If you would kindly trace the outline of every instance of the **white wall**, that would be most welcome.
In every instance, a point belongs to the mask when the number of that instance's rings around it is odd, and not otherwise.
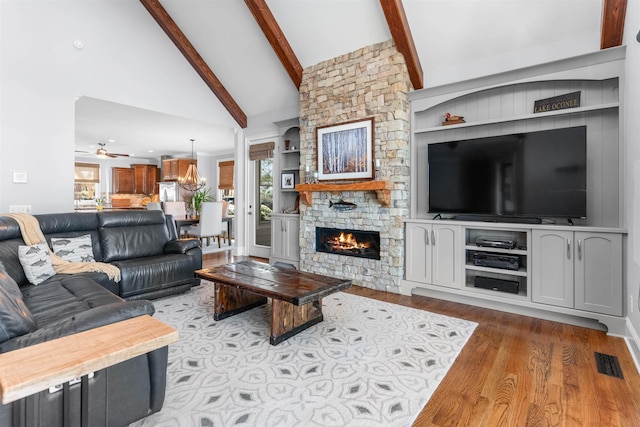
[[[73,209],[74,117],[74,103],[78,95],[84,95],[208,122],[214,117],[228,117],[228,122],[214,124],[238,127],[217,99],[139,2],[98,0],[21,1],[3,0],[0,4],[0,212],[7,212],[12,204],[30,204],[34,213],[69,211]],[[28,184],[13,184],[13,172],[27,172]],[[80,50],[73,46],[74,40],[81,40],[85,47]]]
[[[627,5],[624,41],[627,47],[626,54],[626,79],[624,95],[624,139],[626,143],[626,188],[625,193],[626,201],[628,237],[627,254],[627,297],[630,301],[628,309],[628,321],[637,345],[640,346],[640,204],[640,120],[640,72],[640,44],[636,39],[640,26],[640,0],[630,0]],[[640,358],[640,353],[635,356]]]

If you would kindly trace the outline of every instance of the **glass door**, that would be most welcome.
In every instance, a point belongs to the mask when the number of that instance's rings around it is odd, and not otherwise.
[[[248,250],[249,255],[269,259],[271,251],[271,215],[273,208],[273,159],[270,155],[255,156],[259,158],[249,161],[248,192],[248,208],[247,212],[248,218],[248,235],[249,239]]]

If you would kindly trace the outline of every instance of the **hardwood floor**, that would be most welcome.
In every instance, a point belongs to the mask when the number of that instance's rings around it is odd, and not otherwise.
[[[454,364],[416,420],[413,426],[471,426],[475,427],[514,426],[601,426],[640,427],[640,376],[623,339],[608,336],[603,332],[575,326],[419,296],[403,296],[354,286],[347,292],[380,300],[477,322],[478,326]],[[594,352],[617,356],[625,379],[617,378],[598,373]],[[235,261],[231,254],[212,254],[204,257],[204,267]]]

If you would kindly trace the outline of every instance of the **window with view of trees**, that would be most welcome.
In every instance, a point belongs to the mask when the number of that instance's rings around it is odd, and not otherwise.
[[[258,193],[260,210],[260,214],[259,218],[261,223],[271,221],[271,215],[273,207],[273,159],[270,158],[258,160],[257,165],[259,173],[259,189]]]

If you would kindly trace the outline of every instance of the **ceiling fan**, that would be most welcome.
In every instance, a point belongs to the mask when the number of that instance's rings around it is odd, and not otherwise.
[[[97,149],[96,154],[97,156],[102,158],[106,157],[115,158],[120,156],[125,157],[129,157],[129,154],[108,153],[105,147],[106,143],[100,142],[99,141],[100,148]]]

